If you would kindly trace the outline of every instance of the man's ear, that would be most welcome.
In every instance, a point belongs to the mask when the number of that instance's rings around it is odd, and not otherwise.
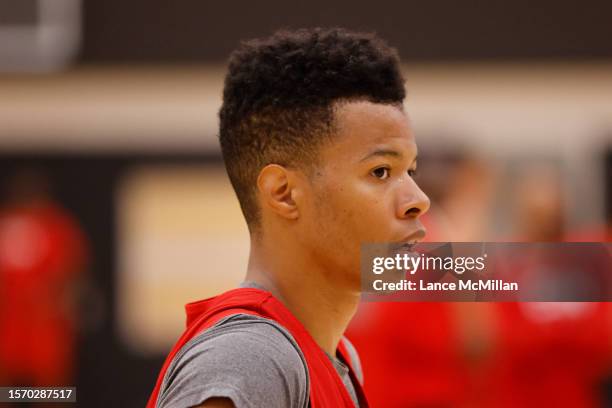
[[[297,186],[295,174],[290,170],[280,165],[274,164],[269,164],[262,169],[259,174],[257,180],[257,185],[262,204],[266,206],[282,217],[288,219],[297,219],[299,216],[299,210],[295,199],[299,194],[299,186]]]

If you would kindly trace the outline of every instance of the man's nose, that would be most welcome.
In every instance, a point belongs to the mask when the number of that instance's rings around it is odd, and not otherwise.
[[[397,216],[402,219],[407,218],[412,218],[416,219],[427,212],[430,206],[430,201],[427,195],[423,192],[412,178],[409,177],[403,181],[399,194],[399,203]]]

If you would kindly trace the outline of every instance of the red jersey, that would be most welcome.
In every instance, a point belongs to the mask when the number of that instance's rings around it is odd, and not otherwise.
[[[302,325],[283,304],[266,291],[253,288],[239,288],[224,293],[218,296],[186,305],[187,321],[187,326],[186,330],[171,350],[162,368],[151,396],[147,405],[148,408],[154,408],[160,391],[164,376],[174,357],[183,346],[192,338],[211,327],[224,317],[235,314],[251,314],[274,320],[286,329],[294,338],[305,358],[310,378],[310,388],[309,395],[311,408],[337,408],[341,407],[354,408],[354,403],[336,370],[327,356]],[[361,407],[368,407],[364,393],[351,365],[349,355],[341,341],[337,350],[338,356],[349,366],[349,373],[359,400]]]

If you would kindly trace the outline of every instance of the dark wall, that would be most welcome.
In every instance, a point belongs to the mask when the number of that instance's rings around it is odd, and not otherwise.
[[[612,58],[612,25],[610,21],[612,2],[604,0],[584,1],[519,0],[461,1],[446,0],[420,1],[398,1],[382,0],[363,2],[351,0],[311,0],[307,2],[283,1],[219,1],[185,0],[173,2],[162,0],[107,0],[84,2],[84,46],[81,59],[86,62],[168,62],[223,61],[241,39],[267,34],[280,27],[327,26],[338,25],[356,29],[375,30],[399,49],[404,60],[486,59],[573,58]]]

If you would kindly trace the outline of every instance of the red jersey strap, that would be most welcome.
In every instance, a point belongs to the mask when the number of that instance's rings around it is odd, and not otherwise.
[[[172,349],[163,366],[148,404],[146,408],[154,408],[156,403],[165,374],[173,359],[181,348],[192,338],[213,325],[226,316],[239,313],[251,314],[274,320],[286,329],[294,338],[305,358],[309,373],[310,381],[310,402],[312,408],[336,408],[340,407],[353,408],[354,404],[340,377],[329,359],[303,326],[283,304],[266,291],[254,288],[239,288],[224,293],[216,297],[186,305],[187,319],[187,329]],[[362,408],[368,406],[362,389],[351,367],[349,371]],[[351,361],[342,343],[337,351],[346,362]]]

